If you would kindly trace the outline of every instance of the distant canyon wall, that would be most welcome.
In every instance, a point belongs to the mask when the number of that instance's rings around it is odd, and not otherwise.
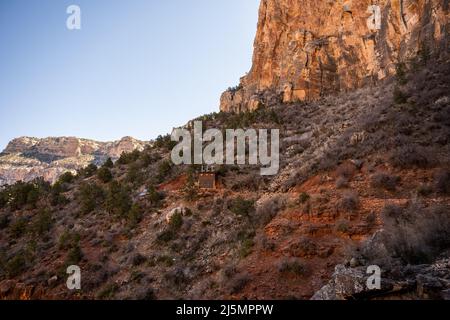
[[[149,143],[140,141],[130,137],[125,137],[120,140],[112,142],[101,142],[73,137],[54,137],[42,139],[27,137],[20,137],[12,140],[0,155],[0,185],[12,184],[18,181],[29,181],[41,176],[46,180],[52,183],[56,181],[60,175],[68,171],[73,172],[92,163],[97,165],[101,164],[110,157],[114,160],[120,157],[123,152],[130,152],[136,149],[141,150]]]

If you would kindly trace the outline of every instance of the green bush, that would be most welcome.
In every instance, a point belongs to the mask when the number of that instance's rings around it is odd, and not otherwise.
[[[157,242],[164,243],[170,242],[170,241],[174,239],[176,235],[174,231],[173,230],[169,228],[169,229],[163,231],[157,235]]]
[[[89,164],[87,167],[83,168],[78,171],[78,175],[85,178],[88,178],[94,175],[96,172],[98,168],[97,167],[95,164]]]
[[[66,191],[66,188],[61,183],[57,182],[52,187],[50,193],[50,204],[53,206],[63,205],[68,204],[69,200],[62,194]]]
[[[407,94],[404,93],[399,87],[395,87],[394,89],[393,96],[394,102],[397,104],[402,104],[406,103],[408,98]]]
[[[65,266],[76,265],[82,260],[83,256],[82,250],[81,249],[79,243],[76,243],[69,251],[66,258],[65,262]]]
[[[134,185],[135,186],[141,185],[144,177],[141,172],[141,167],[138,162],[134,162],[129,165],[127,169],[126,180],[128,182]]]
[[[101,186],[100,186],[95,183],[83,183],[80,187],[78,193],[78,197],[80,204],[81,211],[83,214],[87,214],[91,212],[103,203],[105,195],[104,196],[104,191]]]
[[[429,168],[435,164],[435,160],[432,153],[425,148],[417,145],[405,145],[394,150],[391,155],[389,160],[392,165],[396,167],[404,169],[417,167],[420,168]]]
[[[350,228],[350,225],[348,220],[342,219],[338,221],[337,220],[336,227],[336,231],[343,233],[345,233],[349,232]]]
[[[198,189],[195,183],[193,174],[191,173],[193,172],[189,172],[187,180],[185,186],[183,190],[184,198],[188,201],[193,201],[197,199],[198,195]]]
[[[183,223],[183,218],[181,213],[177,211],[176,211],[174,215],[170,218],[169,225],[171,229],[175,231],[181,228],[181,227]]]
[[[27,262],[25,253],[21,250],[20,252],[14,255],[6,264],[6,272],[9,278],[12,278],[20,274],[25,270]]]
[[[305,273],[306,269],[305,265],[302,263],[300,259],[296,258],[283,258],[278,265],[278,271],[281,273],[292,273],[298,275],[302,275]]]
[[[407,68],[405,63],[398,63],[396,66],[396,78],[397,82],[401,85],[405,85],[407,82]]]
[[[114,167],[114,164],[111,158],[109,157],[105,162],[103,165],[103,167],[110,168],[110,169]]]
[[[395,213],[391,213],[392,209],[384,209],[382,214],[385,225],[383,237],[384,244],[393,257],[400,258],[403,263],[418,264],[432,262],[440,253],[444,252],[450,248],[450,219],[448,213],[448,207],[436,205],[427,208],[422,203],[409,203],[405,208],[399,207],[395,207]]]
[[[18,217],[10,226],[10,233],[12,237],[17,239],[18,238],[22,237],[25,233],[27,228],[28,222],[24,217]]]
[[[58,249],[61,250],[69,250],[74,247],[78,245],[81,237],[78,233],[74,232],[66,231],[64,231],[61,235],[58,242]]]
[[[113,298],[116,292],[118,291],[119,287],[116,283],[113,283],[109,284],[104,288],[97,294],[97,298],[101,300],[109,299]]]
[[[373,188],[377,188],[384,189],[391,191],[395,191],[396,187],[400,180],[400,177],[387,174],[388,173],[379,172],[374,174],[371,178],[371,185]]]
[[[163,200],[164,196],[162,193],[158,192],[154,186],[153,184],[147,186],[147,198],[150,202],[152,206],[157,207],[160,205],[161,200]]]
[[[51,229],[53,222],[52,216],[49,210],[47,209],[41,209],[35,219],[32,225],[32,231],[36,234],[40,236],[44,235],[46,233]]]
[[[104,166],[97,171],[97,176],[101,182],[105,183],[109,183],[113,178],[111,171],[108,167]]]
[[[155,153],[153,153],[151,149],[147,148],[142,152],[141,157],[142,167],[147,167],[156,162],[160,160],[161,160],[161,158],[159,154]]]
[[[310,195],[308,193],[304,192],[302,192],[299,197],[299,202],[302,204],[306,203],[309,199],[310,201]]]
[[[126,165],[134,162],[138,160],[139,159],[141,154],[140,151],[136,150],[133,151],[129,153],[123,152],[117,162],[120,165]]]
[[[246,257],[251,253],[253,249],[254,243],[253,239],[249,238],[245,239],[241,242],[241,245],[239,253],[242,259]]]
[[[142,219],[142,209],[137,204],[133,204],[128,214],[127,218],[129,226],[132,228],[136,227]]]
[[[230,87],[226,90],[232,93],[235,93],[243,88],[242,84],[239,84],[233,87]]]
[[[154,147],[159,148],[163,148],[169,151],[173,149],[177,143],[177,142],[171,140],[171,135],[168,134],[164,136],[159,135],[156,139],[154,143]]]
[[[249,216],[249,215],[254,209],[254,201],[252,200],[246,200],[241,197],[238,197],[232,201],[229,207],[229,210],[237,215],[244,216]]]
[[[110,214],[112,214],[121,218],[126,218],[127,215],[132,205],[132,201],[130,195],[130,190],[119,182],[114,180],[110,185],[106,199],[106,208]]]
[[[66,172],[59,177],[58,182],[62,184],[65,183],[69,184],[73,182],[75,180],[75,176],[70,172]]]
[[[159,182],[163,182],[165,178],[169,175],[172,169],[172,163],[169,161],[168,160],[164,160],[159,164],[158,169],[157,178]]]

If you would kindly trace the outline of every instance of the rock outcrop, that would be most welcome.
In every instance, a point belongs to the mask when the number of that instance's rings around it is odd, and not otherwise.
[[[282,102],[287,103],[314,99],[333,92],[349,90],[371,84],[395,73],[396,64],[419,54],[447,54],[449,50],[449,19],[448,12],[449,2],[445,0],[356,0],[350,1],[276,0],[261,0],[258,27],[254,46],[253,65],[249,73],[242,78],[239,86],[222,94],[220,106],[221,111],[230,112],[250,111],[264,105]]]
[[[120,140],[112,142],[101,142],[73,137],[53,137],[41,139],[28,137],[20,137],[12,140],[0,155],[0,185],[12,184],[18,181],[29,181],[41,176],[46,180],[53,183],[59,176],[65,172],[70,171],[74,173],[79,169],[93,163],[97,165],[101,164],[110,157],[114,160],[118,159],[123,152],[130,152],[136,149],[141,151],[149,142],[140,141],[130,137],[125,137]]]
[[[313,295],[312,300],[343,300],[366,299],[421,299],[437,299],[450,300],[450,259],[442,259],[430,265],[424,264],[425,265],[406,266],[396,271],[396,276],[381,274],[380,289],[369,289],[367,285],[367,280],[369,276],[366,272],[366,268],[337,265],[334,273],[330,282]]]

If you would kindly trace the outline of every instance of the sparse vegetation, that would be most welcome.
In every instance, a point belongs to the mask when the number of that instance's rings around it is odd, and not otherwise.
[[[244,216],[249,216],[249,215],[254,209],[254,201],[252,200],[246,200],[241,197],[238,197],[233,200],[232,200],[230,205],[229,206],[229,210],[235,214],[237,215]]]
[[[401,62],[396,65],[396,77],[397,83],[399,83],[401,85],[405,85],[407,82],[407,67],[405,63]]]
[[[195,183],[194,178],[192,171],[189,171],[186,183],[183,191],[184,195],[184,198],[188,201],[193,201],[197,199],[198,195],[198,188]]]
[[[349,187],[349,182],[347,178],[341,176],[337,178],[336,183],[336,187],[337,189],[341,189]]]
[[[247,273],[241,273],[233,276],[230,280],[228,284],[229,290],[231,294],[236,294],[242,291],[249,282],[250,282],[251,278]]]
[[[97,298],[101,300],[112,299],[119,288],[117,284],[115,283],[109,283],[111,284],[107,284],[97,295]]]
[[[142,214],[143,216],[142,210],[140,206],[136,204],[133,204],[127,216],[128,225],[132,228],[136,227],[138,224],[142,219]]]
[[[359,198],[358,194],[354,191],[349,191],[344,193],[341,199],[340,205],[343,210],[350,211],[354,211],[358,208],[359,204]]]
[[[264,226],[268,224],[280,211],[284,209],[286,204],[284,199],[280,196],[275,196],[265,201],[258,206],[254,215],[254,219],[257,224]]]
[[[20,274],[25,270],[27,263],[26,254],[22,251],[21,251],[17,253],[6,263],[6,272],[9,277],[12,278]]]
[[[392,175],[383,172],[379,172],[372,175],[371,180],[371,185],[373,188],[389,190],[390,191],[395,191],[396,188],[400,180],[400,177]]]
[[[164,194],[160,192],[159,193],[153,184],[151,184],[147,186],[147,198],[152,206],[157,207],[159,206],[161,202],[164,198]]]
[[[391,155],[390,160],[391,164],[396,167],[404,169],[416,167],[421,168],[428,168],[434,164],[434,159],[431,158],[433,153],[423,147],[415,145],[407,145],[395,149]]]
[[[35,219],[32,226],[32,231],[37,235],[41,236],[47,233],[51,229],[53,222],[52,216],[50,211],[47,209],[41,209]]]
[[[244,239],[241,243],[240,252],[240,257],[243,258],[247,257],[252,251],[253,249],[254,243],[253,239],[247,238],[248,239]]]
[[[296,258],[283,258],[278,264],[277,268],[280,273],[291,273],[300,276],[304,274],[306,269],[305,266],[300,259]]]
[[[348,220],[344,219],[341,219],[336,222],[336,231],[340,232],[341,233],[348,233],[350,230],[350,224]]]
[[[450,248],[450,217],[448,214],[448,207],[439,205],[435,205],[427,207],[421,203],[415,202],[411,202],[405,207],[401,207],[394,205],[389,205],[384,208],[382,214],[385,225],[381,240],[389,255],[384,257],[373,254],[371,259],[381,259],[383,263],[391,263],[389,259],[398,259],[403,263],[418,264],[431,262],[442,252]]]
[[[310,200],[310,198],[311,198],[309,194],[305,192],[302,192],[299,197],[299,201],[301,204],[305,204],[306,202]]]
[[[25,233],[27,228],[28,222],[26,218],[22,217],[18,217],[10,226],[9,229],[11,236],[16,239],[22,237]]]
[[[61,250],[68,250],[74,247],[78,244],[79,244],[80,238],[81,238],[79,234],[75,232],[71,232],[67,230],[63,232],[59,238],[58,245],[58,249]]]
[[[94,175],[98,169],[96,165],[94,164],[89,164],[88,166],[79,170],[78,171],[78,176],[85,178],[88,178]]]
[[[176,211],[170,219],[169,224],[170,228],[174,231],[180,229],[183,223],[183,217],[181,213],[182,212]]]
[[[56,182],[52,187],[50,193],[50,204],[53,206],[66,205],[69,201],[69,199],[63,194],[66,190],[67,191],[63,184]]]

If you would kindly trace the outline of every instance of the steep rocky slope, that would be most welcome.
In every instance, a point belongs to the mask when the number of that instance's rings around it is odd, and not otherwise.
[[[372,86],[310,102],[271,105],[251,113],[232,114],[217,113],[200,117],[205,128],[279,128],[281,136],[281,167],[278,176],[261,177],[257,166],[225,166],[218,168],[219,181],[217,190],[199,190],[196,185],[198,170],[195,166],[173,166],[169,157],[172,145],[166,136],[140,152],[125,154],[114,164],[109,163],[96,171],[83,170],[75,177],[64,175],[53,187],[39,181],[12,186],[0,193],[0,298],[130,299],[219,298],[245,299],[374,298],[444,298],[448,295],[450,274],[448,268],[450,229],[450,61],[438,57],[427,60],[418,57],[394,77]],[[362,285],[366,266],[374,264],[382,268],[383,289],[370,296]],[[66,267],[72,264],[80,265],[82,273],[82,290],[71,291],[66,288]]]
[[[45,180],[53,183],[65,172],[69,171],[73,173],[91,163],[98,165],[110,158],[114,160],[118,159],[123,152],[130,152],[136,149],[141,151],[148,143],[140,141],[130,137],[125,137],[118,141],[112,142],[100,142],[72,137],[56,137],[41,139],[26,137],[21,137],[11,141],[0,155],[0,185],[12,184],[18,181],[29,181],[42,176]]]
[[[260,106],[282,101],[286,103],[313,99],[339,91],[346,91],[366,85],[370,85],[395,73],[395,66],[400,61],[405,61],[419,53],[425,55],[432,53],[438,55],[448,53],[449,39],[449,2],[445,0],[382,0],[378,1],[362,0],[343,1],[283,0],[261,0],[258,27],[254,46],[253,65],[249,73],[241,79],[240,85],[227,91],[222,95],[220,110],[225,111],[238,111],[254,110]]]

